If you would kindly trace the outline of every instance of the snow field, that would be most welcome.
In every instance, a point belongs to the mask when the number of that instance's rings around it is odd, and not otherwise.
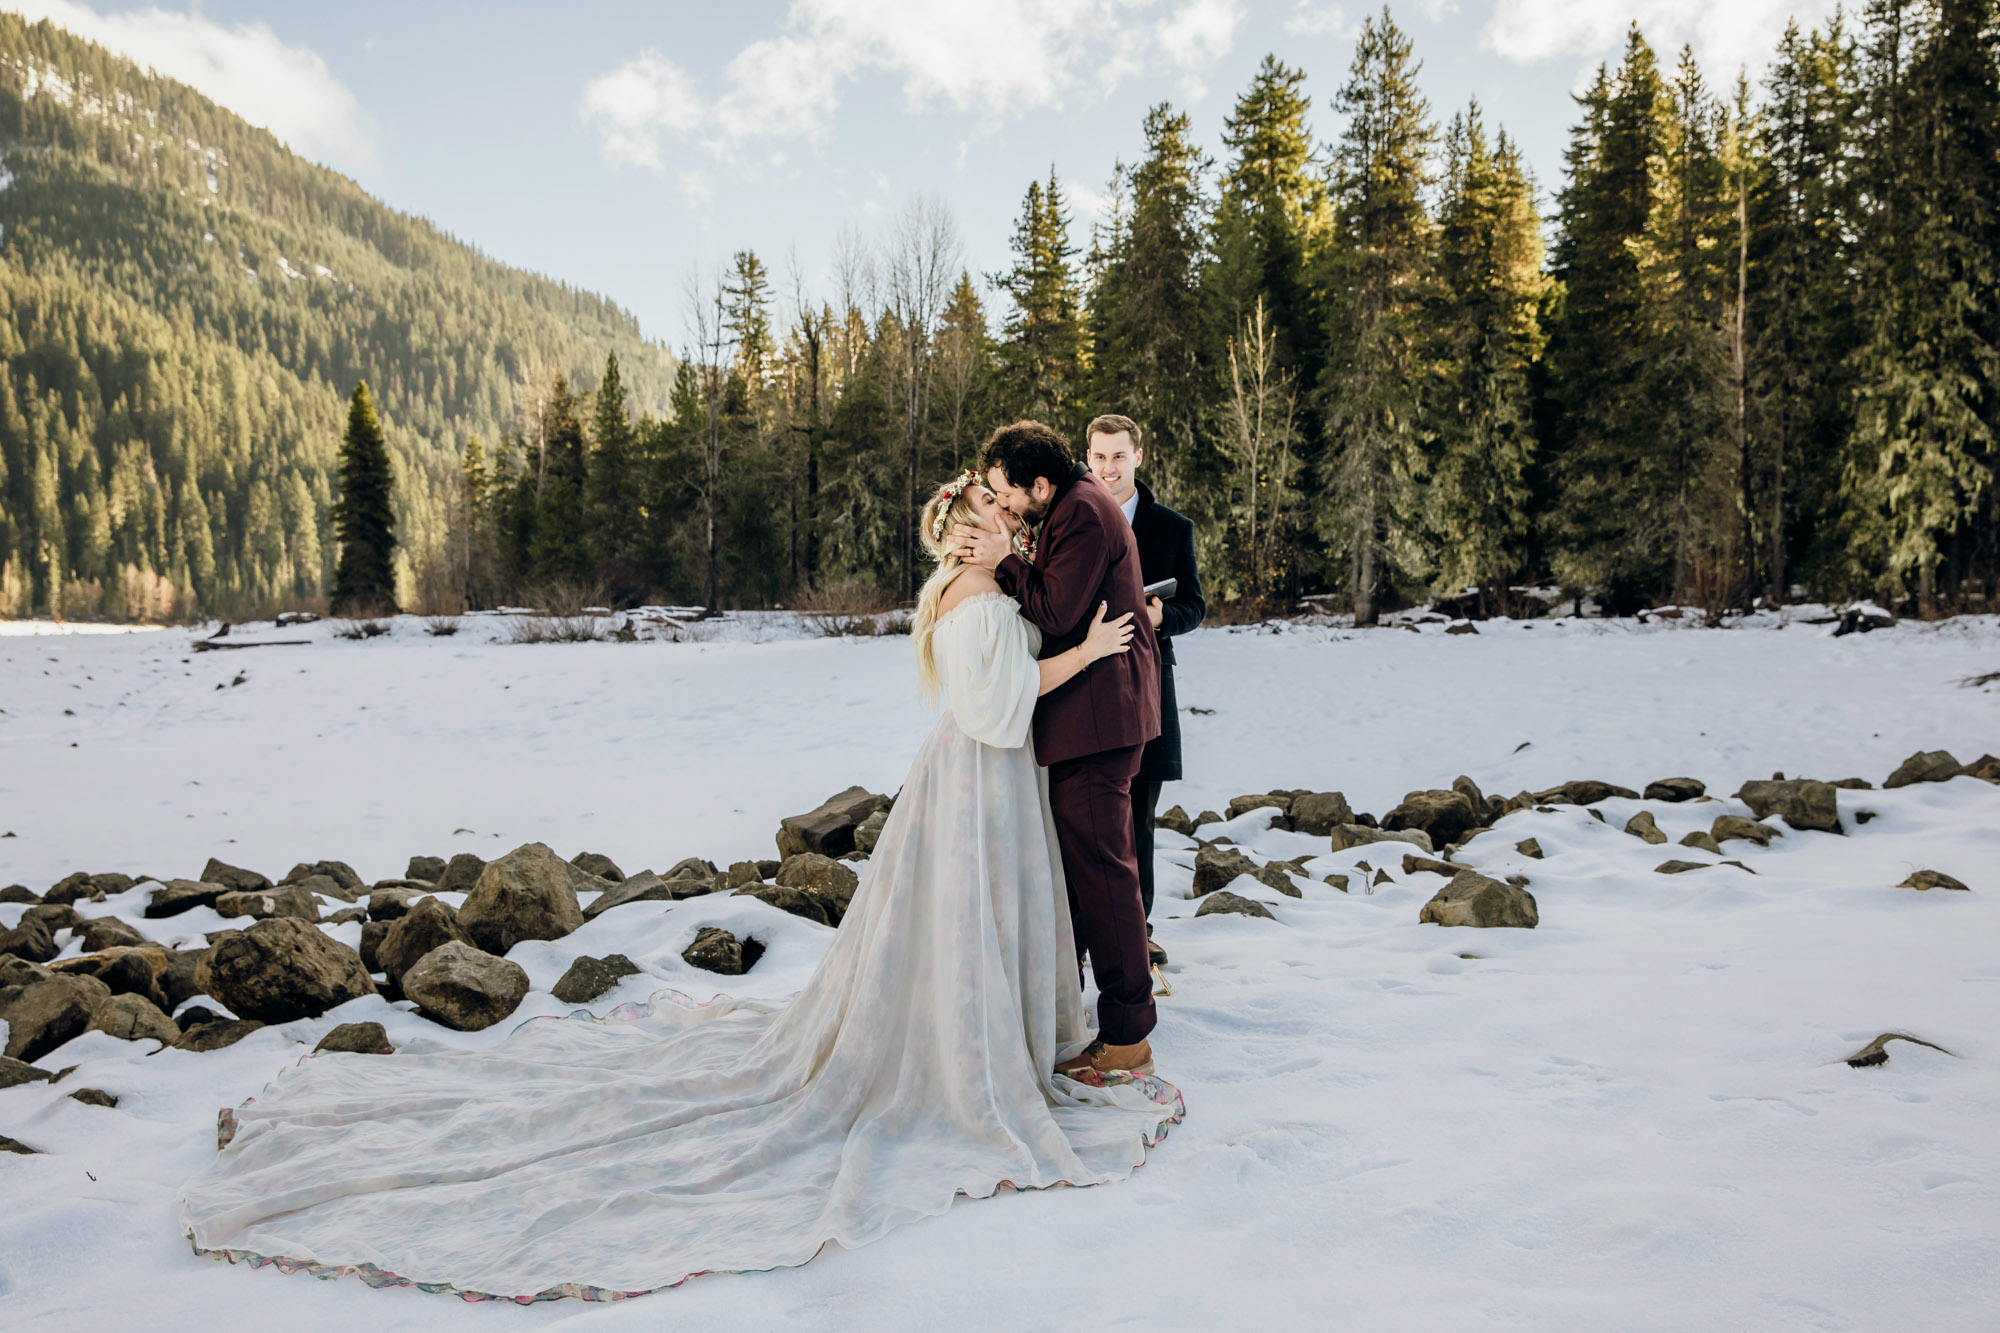
[[[81,1066],[62,1083],[0,1090],[0,1129],[45,1153],[0,1159],[0,1322],[77,1328],[267,1326],[702,1328],[1056,1327],[1084,1319],[1190,1328],[1986,1328],[2000,1256],[2000,1044],[2000,788],[1963,778],[1895,791],[1841,791],[1844,836],[1788,830],[1767,849],[1725,844],[1745,866],[1656,875],[1663,860],[1717,861],[1677,840],[1741,803],[1607,802],[1512,814],[1458,857],[1486,874],[1527,874],[1542,916],[1537,930],[1446,930],[1416,921],[1442,876],[1403,872],[1397,843],[1326,853],[1326,840],[1270,829],[1254,810],[1222,830],[1258,859],[1313,854],[1297,900],[1244,877],[1229,888],[1268,904],[1278,921],[1192,914],[1192,843],[1161,833],[1156,933],[1174,960],[1155,1045],[1190,1114],[1127,1185],[970,1202],[867,1248],[769,1275],[713,1276],[622,1306],[496,1307],[229,1268],[191,1255],[172,1227],[171,1192],[213,1152],[213,1120],[340,1021],[381,1020],[397,1044],[488,1045],[513,1025],[454,1035],[372,997],[203,1055],[88,1035],[39,1062]],[[511,646],[481,642],[477,622],[454,639],[428,640],[407,620],[387,639],[192,655],[186,631],[0,641],[0,878],[42,890],[69,869],[190,876],[210,854],[277,876],[297,860],[341,857],[370,879],[400,875],[409,854],[497,853],[529,840],[608,853],[626,869],[770,855],[776,820],[852,783],[893,791],[929,720],[912,698],[906,639]],[[1462,772],[1498,794],[1588,776],[1626,784],[1686,773],[1721,795],[1768,773],[1880,780],[1912,750],[2000,751],[1995,696],[1958,681],[2000,667],[2000,623],[1988,617],[1835,638],[1801,624],[1712,631],[1624,622],[1483,623],[1478,636],[1386,630],[1201,631],[1178,646],[1183,717],[1191,779],[1166,791],[1191,814],[1273,786],[1341,790],[1373,812]],[[803,982],[832,932],[744,898],[616,908],[566,939],[515,948],[535,987],[517,1017],[566,1012],[546,991],[575,955],[623,952],[648,971],[592,1005],[599,1010],[661,988],[781,997]],[[677,955],[709,923],[758,936],[770,949],[746,978],[698,973]],[[142,890],[97,905],[168,941],[223,925],[208,909],[148,923]],[[1888,1065],[1855,1071],[1840,1060],[1883,1031],[1911,1031],[1953,1054],[1893,1043]],[[1957,875],[1971,894],[1894,888],[1920,866]],[[1655,847],[1619,831],[1643,807],[1671,840]],[[69,1101],[78,1086],[118,1093],[115,1111]],[[1396,879],[1368,891],[1363,860]]]

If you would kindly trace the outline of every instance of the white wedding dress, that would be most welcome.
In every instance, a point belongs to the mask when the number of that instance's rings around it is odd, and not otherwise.
[[[1182,1112],[1178,1091],[1152,1078],[1085,1086],[1051,1072],[1090,1037],[1044,775],[1026,744],[1037,693],[1037,631],[998,593],[970,597],[938,622],[933,651],[949,707],[921,748],[838,932],[806,987],[785,1007],[726,999],[698,1007],[667,991],[629,1013],[528,1020],[496,1048],[473,1053],[309,1056],[223,1120],[223,1150],[181,1193],[181,1221],[197,1250],[235,1260],[484,1297],[613,1299],[673,1285],[695,1273],[803,1264],[830,1240],[851,1248],[950,1207],[956,1195],[1122,1180]],[[698,897],[672,910],[700,915]]]

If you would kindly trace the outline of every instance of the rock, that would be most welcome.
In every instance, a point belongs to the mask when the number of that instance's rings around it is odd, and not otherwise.
[[[1401,842],[1416,846],[1426,854],[1434,854],[1436,849],[1428,833],[1422,829],[1382,830],[1358,824],[1337,825],[1330,834],[1332,850],[1339,851],[1363,845],[1387,842]]]
[[[1249,856],[1234,848],[1211,844],[1200,847],[1196,852],[1192,895],[1199,897],[1219,890],[1242,875],[1256,876],[1260,868]]]
[[[1865,633],[1892,627],[1897,623],[1894,616],[1870,605],[1862,604],[1844,609],[1840,615],[1837,626],[1832,632],[1833,638],[1855,633]]]
[[[67,929],[72,930],[81,929],[85,919],[70,905],[41,903],[26,908],[21,917],[23,922],[32,920],[42,922],[52,933]]]
[[[365,1054],[384,1054],[394,1052],[383,1024],[376,1022],[355,1022],[338,1025],[323,1037],[314,1047],[314,1053],[331,1052]]]
[[[359,953],[329,938],[312,925],[295,918],[273,916],[215,945],[202,961],[195,976],[202,993],[215,997],[240,1017],[267,1023],[281,1023],[304,1017],[315,1017],[338,1005],[376,991]]]
[[[367,909],[360,906],[348,906],[334,912],[324,918],[324,924],[366,923],[368,919]]]
[[[10,955],[37,963],[45,963],[55,958],[61,949],[54,941],[53,932],[42,918],[24,917],[16,927],[0,934],[0,955]]]
[[[1345,893],[1349,891],[1349,875],[1337,873],[1329,873],[1322,879],[1325,883],[1341,892]]]
[[[211,857],[199,878],[202,882],[216,884],[228,890],[251,892],[272,888],[272,882],[262,874],[230,865]]]
[[[0,1019],[7,1023],[5,1056],[33,1063],[85,1031],[95,1010],[110,998],[110,990],[95,977],[73,974],[59,974],[0,991]]]
[[[777,844],[781,860],[800,853],[810,853],[836,858],[853,849],[855,829],[871,814],[888,804],[887,799],[855,786],[833,796],[811,811],[782,819]]]
[[[155,978],[167,1001],[162,1008],[170,1012],[196,995],[203,994],[197,976],[200,964],[208,954],[208,949],[166,950],[163,968]]]
[[[175,1044],[176,1049],[197,1052],[208,1052],[221,1049],[234,1044],[265,1025],[257,1020],[219,1020],[189,1027]]]
[[[623,954],[612,954],[601,958],[585,956],[576,958],[551,990],[555,998],[569,1004],[584,1004],[594,1000],[614,987],[626,977],[641,974],[641,970]]]
[[[47,1082],[51,1077],[49,1073],[29,1063],[9,1057],[0,1057],[0,1090],[33,1082]]]
[[[24,1155],[37,1155],[40,1151],[9,1137],[0,1134],[0,1152]]]
[[[663,877],[668,880],[701,880],[716,881],[721,878],[722,873],[714,863],[703,858],[689,857],[675,863]]]
[[[1448,625],[1444,632],[1448,635],[1477,635],[1479,632],[1474,624],[1469,621],[1460,621]]]
[[[1170,830],[1192,838],[1195,826],[1183,807],[1177,804],[1155,818],[1155,827]]]
[[[185,1033],[202,1024],[222,1021],[226,1021],[222,1015],[204,1005],[191,1005],[174,1016],[174,1020],[181,1031]]]
[[[1532,859],[1544,859],[1544,853],[1537,839],[1531,837],[1520,841],[1515,844],[1515,848],[1518,853]]]
[[[369,892],[382,891],[399,891],[418,897],[436,892],[436,884],[432,881],[419,879],[399,878],[392,878],[378,881],[370,887]]]
[[[159,980],[166,967],[168,951],[159,946],[141,946],[117,946],[95,953],[64,961],[54,970],[92,976],[101,982],[114,994],[136,994],[163,1010],[173,1006]]]
[[[1222,815],[1212,810],[1203,810],[1199,815],[1195,816],[1192,822],[1197,829],[1205,824],[1222,822]]]
[[[1904,761],[1884,782],[1884,788],[1897,788],[1922,782],[1942,782],[1963,774],[1967,771],[1948,751],[1937,750],[1928,752],[1919,752]]]
[[[134,927],[116,917],[103,917],[88,920],[77,935],[85,953],[93,953],[116,946],[136,946],[148,943],[145,937]]]
[[[635,902],[677,900],[706,894],[714,888],[714,882],[703,879],[687,879],[665,880],[646,870],[603,892],[585,911],[586,919],[593,919],[611,908]]]
[[[1720,855],[1723,850],[1714,834],[1706,830],[1695,830],[1683,836],[1680,840],[1680,845],[1708,851]]]
[[[831,925],[838,926],[846,911],[858,886],[858,877],[852,869],[823,855],[803,853],[789,858],[783,863],[775,880],[779,886],[806,891],[819,900]]]
[[[117,1096],[104,1090],[92,1088],[83,1088],[69,1094],[69,1098],[83,1104],[109,1109],[113,1109],[120,1103]]]
[[[760,859],[757,863],[759,867],[761,880],[772,880],[782,865],[782,861],[776,860],[764,860]]]
[[[120,873],[111,872],[90,875],[95,891],[91,896],[94,900],[127,892],[139,882],[134,877]]]
[[[1709,868],[1710,863],[1694,862],[1676,859],[1671,859],[1655,867],[1655,873],[1668,874],[1676,874],[1694,870]]]
[[[0,954],[0,989],[29,984],[34,981],[45,979],[53,974],[49,969],[37,963],[14,955]]]
[[[228,918],[248,917],[259,920],[275,917],[287,917],[317,923],[320,918],[318,905],[311,893],[297,884],[258,891],[230,892],[219,895],[214,905],[218,915]]]
[[[1542,803],[1561,804],[1592,805],[1613,796],[1636,800],[1638,794],[1632,790],[1597,780],[1575,780],[1536,794],[1536,799]]]
[[[1481,875],[1471,869],[1463,869],[1420,910],[1420,922],[1451,926],[1534,928],[1539,919],[1536,900],[1526,889]]]
[[[544,844],[530,843],[487,865],[458,913],[458,921],[473,943],[490,954],[503,955],[523,939],[551,940],[561,938],[581,926],[585,919],[568,866]]]
[[[734,896],[747,896],[755,898],[781,910],[824,925],[831,924],[828,920],[825,907],[816,896],[803,890],[786,886],[761,884],[737,890]]]
[[[467,852],[453,855],[449,860],[442,874],[436,881],[436,893],[469,893],[474,887],[487,862],[475,854]]]
[[[427,1016],[458,1031],[479,1031],[512,1015],[529,989],[528,975],[519,965],[462,941],[451,941],[425,955],[405,972],[402,979],[403,994],[416,1002]]]
[[[348,863],[335,860],[324,860],[295,865],[280,883],[291,883],[300,882],[315,876],[324,876],[333,880],[342,891],[341,896],[351,901],[366,885]]]
[[[358,952],[370,974],[383,971],[379,963],[379,949],[395,922],[389,921],[369,921],[364,924]]]
[[[856,852],[871,856],[878,844],[891,812],[884,807],[873,812],[857,826],[854,837],[854,848]]]
[[[1264,794],[1253,794],[1237,796],[1228,803],[1227,818],[1233,819],[1257,809],[1269,809],[1274,812],[1270,817],[1269,828],[1290,829],[1289,811],[1292,795],[1283,791]]]
[[[1716,816],[1710,831],[1717,844],[1734,839],[1749,841],[1761,847],[1768,846],[1773,837],[1781,836],[1780,831],[1760,822],[1732,815],[1725,814]]]
[[[1944,872],[1928,869],[1921,869],[1914,872],[1897,886],[1921,890],[1939,889],[1965,891],[1969,891],[1968,886]]]
[[[170,880],[151,892],[143,914],[146,919],[168,918],[197,907],[212,907],[219,896],[228,890],[225,886],[215,883],[186,880]]]
[[[39,897],[24,885],[14,884],[0,889],[0,904],[23,903],[35,903],[39,901]]]
[[[1413,853],[1406,853],[1402,859],[1402,867],[1406,875],[1423,872],[1442,874],[1448,878],[1454,877],[1466,868],[1451,863],[1419,856]]]
[[[392,922],[407,913],[411,905],[420,898],[428,895],[428,891],[399,887],[380,887],[369,890],[367,901],[367,912],[369,920],[375,922]]]
[[[2000,758],[1990,754],[1985,754],[1964,769],[1966,774],[1991,783],[2000,784]]]
[[[387,932],[375,951],[374,965],[370,970],[385,973],[390,981],[400,986],[404,974],[419,960],[444,944],[452,942],[474,943],[467,932],[461,928],[455,912],[433,895],[418,900],[405,915],[388,924]]]
[[[1756,819],[1763,820],[1775,814],[1781,816],[1792,829],[1803,831],[1813,830],[1842,833],[1834,787],[1828,783],[1804,780],[1746,782],[1735,795],[1751,808]]]
[[[1938,1051],[1948,1055],[1955,1054],[1941,1046],[1908,1034],[1896,1032],[1887,1032],[1879,1035],[1860,1050],[1845,1058],[1845,1063],[1854,1068],[1863,1068],[1877,1066],[1887,1063],[1889,1058],[1887,1048],[1889,1042],[1899,1040]]]
[[[127,993],[113,995],[94,1010],[87,1025],[91,1029],[102,1031],[122,1040],[133,1041],[149,1038],[156,1039],[164,1045],[173,1045],[183,1036],[177,1025],[150,1000],[141,995]]]
[[[571,859],[571,864],[594,876],[615,883],[622,882],[626,877],[620,868],[607,856],[600,853],[582,852]]]
[[[1354,823],[1354,814],[1344,794],[1337,792],[1309,792],[1293,796],[1289,814],[1293,830],[1315,836],[1330,836],[1335,827]]]
[[[1376,871],[1372,883],[1373,886],[1379,886],[1385,883],[1394,883],[1393,879],[1389,874],[1386,868]],[[1371,886],[1370,893],[1373,891]]]
[[[1673,777],[1650,782],[1644,790],[1643,797],[1647,800],[1679,803],[1697,799],[1706,793],[1705,784],[1695,779],[1687,777]]]
[[[1274,914],[1262,903],[1225,891],[1216,891],[1205,896],[1195,915],[1199,917],[1216,914],[1232,914],[1276,920]]]
[[[717,884],[718,891],[726,891],[744,887],[761,882],[764,878],[761,863],[753,861],[740,861],[733,864],[724,872]]]
[[[683,953],[683,960],[695,967],[725,975],[740,975],[749,970],[762,955],[764,946],[753,938],[738,939],[730,931],[717,927],[703,927],[698,932],[695,939]]]
[[[1653,815],[1647,811],[1640,811],[1632,816],[1624,826],[1624,831],[1628,834],[1638,837],[1649,844],[1658,845],[1668,842],[1667,835],[1659,829]]]
[[[1280,893],[1293,898],[1303,898],[1303,893],[1292,881],[1291,876],[1288,872],[1289,863],[1272,862],[1257,868],[1253,873],[1260,882]]]
[[[447,863],[443,858],[419,855],[408,858],[405,877],[409,879],[426,881],[434,885],[444,874]]]
[[[51,904],[72,904],[80,899],[88,899],[95,888],[90,875],[84,872],[75,872],[63,878],[42,895],[41,902]]]

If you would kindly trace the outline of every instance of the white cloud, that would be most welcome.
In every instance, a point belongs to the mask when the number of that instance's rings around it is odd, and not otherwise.
[[[1315,3],[1311,0],[1297,0],[1292,13],[1285,21],[1284,27],[1287,32],[1297,36],[1327,36],[1345,39],[1359,34],[1359,24],[1349,19],[1342,6],[1335,4]]]
[[[32,22],[43,19],[190,86],[250,122],[267,128],[301,154],[354,170],[373,162],[373,144],[369,124],[352,92],[333,75],[321,57],[307,47],[284,44],[264,23],[248,23],[230,27],[193,14],[151,7],[118,14],[101,14],[73,0],[11,0],[8,6]]]
[[[871,75],[894,78],[912,112],[942,105],[954,112],[1000,118],[1055,105],[1074,87],[1115,82],[1156,57],[1190,74],[1231,50],[1244,13],[1240,0],[1183,0],[1161,19],[1156,0],[793,0],[778,33],[745,45],[725,66],[718,91],[702,97],[687,73],[654,51],[645,52],[587,85],[581,110],[584,120],[598,131],[608,160],[663,169],[666,139],[690,141],[723,158],[755,140],[817,140],[829,133],[846,84]]]
[[[1565,56],[1594,60],[1615,58],[1630,24],[1636,20],[1647,39],[1665,59],[1685,42],[1693,47],[1711,81],[1720,85],[1744,65],[1755,70],[1767,61],[1789,18],[1796,17],[1803,28],[1823,21],[1835,9],[1835,0],[1499,0],[1481,34],[1482,44],[1506,58],[1523,64]]]

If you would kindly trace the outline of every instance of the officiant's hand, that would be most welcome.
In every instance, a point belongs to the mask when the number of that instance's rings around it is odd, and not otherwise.
[[[1007,535],[982,528],[959,523],[953,525],[953,534],[958,543],[958,554],[963,563],[994,570],[1012,551],[1012,542]]]

